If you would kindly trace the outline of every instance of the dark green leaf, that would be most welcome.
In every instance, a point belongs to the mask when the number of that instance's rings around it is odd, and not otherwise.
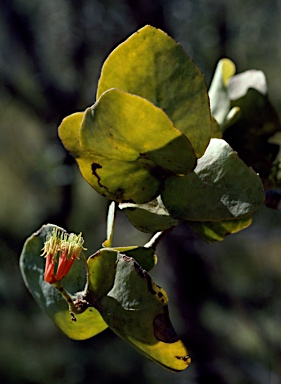
[[[159,231],[163,231],[179,224],[178,220],[172,218],[169,214],[164,205],[159,196],[159,198],[150,202],[146,204],[142,204],[136,205],[137,204],[127,203],[119,204],[120,209],[124,210],[130,221],[137,229],[143,232],[150,233],[154,233]]]

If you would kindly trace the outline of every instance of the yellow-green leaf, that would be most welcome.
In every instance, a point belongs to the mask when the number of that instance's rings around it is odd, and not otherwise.
[[[204,77],[196,65],[179,44],[162,31],[151,26],[145,26],[130,37],[116,48],[108,57],[103,65],[97,91],[97,99],[108,89],[115,88],[143,97],[164,110],[176,127],[188,137],[198,157],[202,156],[208,144],[211,134],[211,125],[208,95]]]
[[[84,115],[73,115],[63,120],[59,129],[60,137],[67,149],[74,153],[82,174],[91,186],[101,194],[113,200],[120,201],[130,201],[138,203],[143,203],[151,200],[157,196],[161,190],[164,176],[168,174],[186,174],[194,169],[196,162],[196,157],[189,141],[180,131],[176,129],[171,121],[163,111],[148,101],[138,96],[132,95],[116,89],[112,89],[104,93],[93,107],[86,110]],[[76,135],[76,146],[74,140],[71,135]]]
[[[252,223],[252,219],[251,215],[249,216],[243,217],[239,219],[213,222],[215,221],[198,222],[196,221],[188,221],[187,223],[189,226],[200,238],[209,243],[216,241],[222,241],[227,235],[236,233],[243,229],[247,228]]]
[[[58,134],[64,145],[67,150],[75,157],[79,157],[81,152],[81,148],[79,140],[79,130],[84,116],[84,112],[77,112],[64,118],[58,129]]]

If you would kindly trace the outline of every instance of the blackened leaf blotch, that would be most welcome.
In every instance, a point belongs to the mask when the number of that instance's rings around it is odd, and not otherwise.
[[[98,171],[96,170],[102,168],[102,167],[101,165],[97,163],[93,163],[91,166],[92,172],[92,174],[98,178],[99,181],[100,179],[100,178],[96,171]]]
[[[178,341],[179,339],[171,323],[168,312],[168,307],[164,305],[163,310],[164,308],[164,314],[161,314],[155,317],[153,324],[154,326],[154,334],[157,339],[157,340],[161,341],[165,343],[173,343]]]

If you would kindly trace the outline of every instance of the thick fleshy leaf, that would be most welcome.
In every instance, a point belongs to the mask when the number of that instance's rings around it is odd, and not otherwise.
[[[215,73],[210,86],[209,92],[211,111],[212,114],[220,125],[222,127],[230,108],[230,100],[228,96],[228,84],[229,80],[235,73],[236,69],[234,63],[230,59],[224,58],[219,61],[216,68]]]
[[[190,358],[187,350],[176,334],[169,318],[168,307],[168,299],[164,290],[155,284],[145,270],[140,267],[133,258],[119,254],[116,266],[116,274],[113,287],[106,296],[101,299],[98,304],[103,317],[111,329],[118,335],[133,346],[140,352],[150,359],[171,370],[178,371],[185,369],[190,364]]]
[[[182,220],[201,221],[213,221],[230,220],[242,217],[250,214],[263,204],[264,198],[264,190],[260,179],[252,169],[245,165],[245,164],[225,141],[220,139],[212,139],[203,157],[198,160],[198,164],[194,171],[189,175],[182,177],[171,177],[167,179],[164,191],[162,195],[162,199],[167,209],[172,217]]]
[[[189,226],[200,238],[209,243],[216,241],[222,241],[227,235],[236,233],[243,229],[247,228],[252,223],[252,219],[251,215],[239,219],[213,222],[215,221],[198,222],[194,221],[188,221],[187,223]]]
[[[93,308],[89,308],[84,312],[75,316],[77,321],[73,321],[69,311],[68,304],[56,288],[43,280],[45,265],[45,258],[41,256],[43,246],[47,236],[55,226],[50,224],[44,226],[30,237],[25,243],[20,259],[20,268],[25,284],[34,298],[40,306],[61,330],[69,337],[76,340],[81,340],[89,338],[99,333],[108,327],[97,310]],[[62,280],[62,284],[69,294],[74,295],[85,288],[87,268],[85,259],[81,257],[81,259],[75,261],[68,275]]]
[[[177,174],[185,174],[192,171],[196,164],[196,157],[188,139],[175,128],[170,120],[162,110],[143,98],[113,89],[103,94],[97,103],[86,111],[76,137],[78,146],[74,149],[73,140],[70,142],[68,130],[73,133],[77,132],[78,118],[68,118],[63,121],[59,129],[60,136],[66,148],[75,154],[82,174],[89,184],[101,194],[113,200],[119,201],[133,201],[137,203],[143,203],[151,200],[158,195],[161,189],[163,175],[172,173]]]
[[[162,201],[160,197],[146,204],[138,204],[127,203],[119,204],[119,208],[125,211],[126,214],[131,223],[139,230],[143,232],[150,233],[155,233],[159,231],[163,231],[167,229],[175,226],[179,224],[179,220],[172,218],[169,214]]]
[[[176,127],[188,137],[198,157],[202,156],[211,136],[211,125],[208,95],[204,76],[192,60],[185,52],[182,47],[164,32],[151,26],[145,26],[130,37],[116,48],[108,57],[103,65],[97,91],[97,99],[108,89],[117,88],[132,94],[138,95],[150,101],[155,105],[163,109],[173,122]]]

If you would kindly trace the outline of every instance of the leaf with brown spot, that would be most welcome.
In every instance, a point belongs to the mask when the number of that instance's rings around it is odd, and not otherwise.
[[[136,262],[133,258],[119,254],[117,260],[114,282],[110,291],[103,297],[99,300],[98,307],[105,321],[112,330],[118,335],[147,357],[155,362],[172,371],[180,371],[186,368],[190,362],[189,354],[181,340],[178,338],[169,318],[168,307],[168,298],[166,292],[155,284],[151,278]]]

